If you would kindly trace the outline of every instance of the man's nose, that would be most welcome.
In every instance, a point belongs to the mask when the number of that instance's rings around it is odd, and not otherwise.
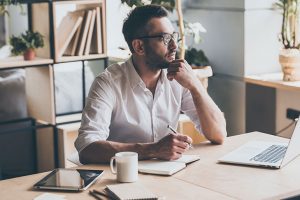
[[[173,50],[178,48],[178,43],[173,39],[175,38],[172,38],[169,43],[168,46],[170,50]]]

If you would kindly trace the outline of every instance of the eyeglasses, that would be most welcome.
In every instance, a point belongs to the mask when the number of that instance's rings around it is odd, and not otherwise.
[[[167,33],[165,33],[157,35],[149,36],[144,36],[136,38],[137,39],[141,39],[156,38],[162,38],[165,45],[169,45],[169,44],[172,38],[177,44],[181,39],[179,39],[179,33],[177,32],[175,32],[171,34]]]

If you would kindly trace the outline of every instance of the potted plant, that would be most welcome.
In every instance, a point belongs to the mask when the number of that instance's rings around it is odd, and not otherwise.
[[[35,57],[35,52],[34,50],[36,49],[44,46],[43,36],[38,32],[34,32],[27,30],[26,32],[21,34],[22,35],[18,37],[12,36],[10,39],[10,44],[12,47],[12,52],[14,55],[18,55],[23,53],[24,59],[25,60],[33,60]]]
[[[300,80],[300,50],[299,52],[300,47],[299,28],[298,26],[299,22],[299,18],[300,0],[279,0],[276,4],[282,11],[282,24],[281,29],[280,40],[284,48],[280,52],[279,57],[279,61],[282,67],[283,75],[283,81],[296,81]]]

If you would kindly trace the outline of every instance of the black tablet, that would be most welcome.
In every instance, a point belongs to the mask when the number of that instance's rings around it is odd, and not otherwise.
[[[60,168],[54,170],[49,174],[41,180],[34,185],[34,188],[39,189],[63,190],[78,191],[86,190],[89,186],[93,184],[99,177],[101,177],[104,172],[103,170],[99,170],[77,169],[66,169]]]

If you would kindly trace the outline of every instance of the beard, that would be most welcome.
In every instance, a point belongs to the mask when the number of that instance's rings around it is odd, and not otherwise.
[[[175,60],[176,49],[174,50],[168,50],[168,52],[167,53],[163,55],[159,54],[152,49],[152,48],[148,46],[145,48],[146,54],[146,63],[149,67],[150,68],[154,70],[163,69],[164,69],[168,68],[170,63],[174,60]]]

